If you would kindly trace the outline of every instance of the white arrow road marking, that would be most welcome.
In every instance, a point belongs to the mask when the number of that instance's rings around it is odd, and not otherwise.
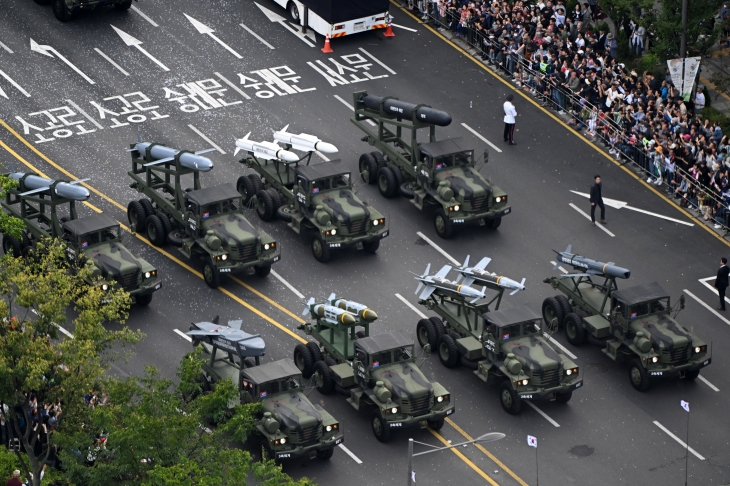
[[[427,319],[428,317],[416,307],[400,294],[396,293],[395,296],[400,300],[407,306],[412,310],[419,316],[424,319]]]
[[[568,204],[570,206],[590,221],[591,221],[591,219],[590,215],[585,212],[572,203]],[[612,237],[615,237],[615,235],[604,227],[604,226],[597,222],[596,221],[596,226],[598,227]]]
[[[188,123],[188,127],[198,135],[204,140],[210,144],[213,148],[217,150],[220,154],[225,155],[226,153],[208,137],[204,134],[198,129],[192,125]]]
[[[131,10],[132,10],[138,14],[153,26],[155,27],[159,27],[160,26],[156,23],[149,17],[141,11],[135,6],[133,6],[135,5],[131,6]]]
[[[11,84],[23,94],[27,97],[31,97],[31,95],[16,82],[11,78],[4,72],[0,69],[0,76],[4,77],[7,81]],[[4,91],[0,87],[0,93],[4,98],[8,99],[8,98]]]
[[[95,51],[111,64],[123,74],[126,76],[129,76],[129,73],[107,55],[99,49],[95,47]]]
[[[461,123],[461,125],[477,137],[486,143],[499,153],[502,153],[502,150],[495,145],[476,131],[470,127],[465,123]]]
[[[525,400],[528,406],[529,406],[539,413],[544,418],[549,422],[556,427],[560,427],[560,425],[554,420],[550,417],[544,412],[535,405],[535,404],[528,400]]]
[[[700,299],[688,290],[684,288],[684,292],[689,296],[695,300],[709,311],[714,314],[717,318],[729,325],[730,325],[730,321],[724,317],[717,311],[712,307]]]
[[[451,262],[456,266],[461,266],[461,262],[458,261],[450,255],[444,250],[427,237],[421,232],[417,232],[417,235],[444,256]]]
[[[375,62],[381,66],[389,72],[394,75],[397,73],[392,69],[386,65],[363,48],[359,48],[359,50],[369,57]]]
[[[214,34],[215,30],[211,28],[199,21],[188,15],[183,13],[187,19],[191,22],[198,32],[202,34],[208,35],[214,40],[236,57],[238,59],[244,58],[237,52],[229,46],[216,36]]]
[[[638,212],[652,216],[692,227],[695,224],[684,221],[651,212],[630,206],[627,202],[607,198],[603,198],[604,204],[615,209],[621,209],[623,208]],[[590,198],[589,194],[571,190],[569,191],[575,194],[586,198]]]
[[[335,98],[350,109],[350,110],[354,111],[354,109],[352,105],[351,105],[346,101],[338,95],[334,95]],[[320,73],[320,74],[325,75],[322,71],[317,68],[313,63],[309,62],[308,63],[309,65]],[[372,120],[368,118],[368,119],[365,120],[371,125],[376,127],[376,123]]]
[[[709,283],[710,280],[714,280],[716,277],[712,276],[714,277],[709,277],[701,279],[699,279],[699,283],[700,282],[712,292],[714,293],[712,294],[718,295],[717,293],[717,289],[716,289],[710,284]],[[730,299],[727,297],[725,297],[725,301],[726,303],[730,303]]]
[[[338,447],[351,457],[357,464],[362,464],[363,462],[353,453],[348,449],[347,449],[342,443],[338,445]]]
[[[8,53],[12,54],[14,53],[8,46],[1,42],[0,43],[0,47],[1,47],[7,51]]]
[[[95,82],[52,47],[47,45],[38,45],[31,37],[30,42],[31,50],[47,56],[53,58],[55,54],[55,56],[66,64],[91,84],[95,84]]]
[[[65,101],[71,106],[79,113],[86,118],[94,125],[100,130],[104,128],[101,124],[94,119],[85,111],[74,102],[72,100],[68,99]]]
[[[687,449],[700,460],[704,461],[706,459],[698,453],[692,448],[687,446],[687,444],[671,432],[657,421],[653,421],[653,423],[682,446],[683,448]]]
[[[302,33],[295,28],[290,26],[286,22],[286,18],[266,8],[255,2],[254,2],[257,7],[263,12],[272,23],[279,23],[283,27],[295,35],[312,48],[316,46],[307,39],[308,36]]]
[[[218,72],[214,72],[214,74],[232,89],[238,93],[244,98],[247,99],[251,99],[250,97],[234,84]]]
[[[413,32],[419,32],[415,29],[409,28],[398,24],[392,23],[391,22],[392,27],[396,27],[401,29]]]
[[[285,286],[291,291],[300,299],[304,300],[305,296],[302,294],[292,285],[277,273],[273,270],[271,270],[271,274],[276,278]]]
[[[143,48],[141,47],[142,41],[139,40],[110,24],[126,45],[134,47],[154,62],[165,71],[169,71],[169,68],[168,68]]]
[[[178,329],[174,329],[174,332],[181,336],[183,338],[190,342],[192,342],[192,338],[183,332]]]
[[[263,44],[271,49],[275,49],[275,47],[273,46],[248,27],[244,24],[238,24]]]

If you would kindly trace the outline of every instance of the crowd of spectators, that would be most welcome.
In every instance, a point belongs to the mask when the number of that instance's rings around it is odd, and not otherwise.
[[[424,0],[413,5],[424,17],[429,18],[440,28],[448,29],[481,51],[481,58],[494,69],[510,77],[519,88],[532,93],[542,104],[570,117],[569,123],[595,142],[602,143],[615,158],[634,162],[645,171],[648,182],[661,186],[684,206],[700,212],[706,221],[714,220],[717,228],[730,225],[730,185],[728,175],[730,143],[718,123],[712,123],[702,116],[705,100],[701,85],[686,102],[673,84],[668,68],[662,76],[630,69],[618,60],[618,36],[624,36],[634,56],[642,56],[647,42],[647,31],[628,18],[622,21],[616,37],[597,21],[604,17],[595,0],[576,3],[574,11],[568,12],[564,0],[512,1]]]

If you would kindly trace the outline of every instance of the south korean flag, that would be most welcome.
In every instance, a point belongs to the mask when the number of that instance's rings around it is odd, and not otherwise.
[[[527,437],[527,442],[528,446],[537,448],[537,441],[536,437],[529,435]]]

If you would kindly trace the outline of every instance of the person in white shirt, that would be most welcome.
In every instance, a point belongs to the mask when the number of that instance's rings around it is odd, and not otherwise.
[[[705,106],[705,97],[703,93],[703,87],[699,85],[693,100],[695,107],[695,112],[698,112],[702,110]]]
[[[505,102],[503,106],[505,115],[504,116],[504,121],[505,125],[504,132],[504,141],[509,143],[509,145],[516,145],[513,139],[515,122],[515,118],[517,115],[516,109],[512,103],[514,97],[512,94],[508,94]]]

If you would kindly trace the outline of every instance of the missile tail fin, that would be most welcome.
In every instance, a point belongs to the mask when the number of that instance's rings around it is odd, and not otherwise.
[[[428,285],[426,285],[426,287],[419,297],[419,300],[424,300],[428,298],[434,291],[435,287]]]
[[[426,268],[425,273],[424,271],[424,276],[428,276],[428,275],[430,271],[431,264],[429,263]]]
[[[287,130],[289,126],[289,124],[287,124],[284,128],[279,131],[282,132],[287,132]]]
[[[251,133],[252,132],[248,132],[243,138],[243,140],[248,140]]]
[[[470,255],[467,255],[462,265],[462,268],[467,268],[469,263],[470,257]]]
[[[231,320],[227,322],[229,327],[237,330],[241,330],[242,320]]]
[[[509,294],[511,296],[517,293],[517,291],[518,293],[520,289],[516,289]]]
[[[472,284],[475,280],[473,277],[466,277],[463,282],[462,285],[467,286],[471,286]]]
[[[143,141],[141,135],[139,131],[136,132],[138,143],[142,143]]]
[[[419,282],[419,284],[415,293],[416,294],[418,294],[420,292],[424,285],[423,282]]]
[[[445,278],[451,270],[453,268],[449,265],[444,265],[435,276],[436,277],[441,278]]]
[[[219,324],[220,316],[218,315],[216,315],[211,322],[214,324]]]
[[[237,154],[240,150],[239,146],[238,148],[237,146],[234,151],[234,156],[237,155]]]
[[[491,262],[491,259],[487,257],[485,257],[481,259],[475,267],[476,269],[480,269],[481,270],[485,269],[487,265]]]
[[[526,278],[523,278],[521,282],[521,286],[522,284],[523,288],[526,280]]]
[[[566,253],[571,253],[572,249],[572,245],[569,244],[566,249],[565,252]]]
[[[454,279],[454,283],[459,283],[463,276],[462,274],[459,274],[455,280]]]
[[[310,310],[310,307],[315,301],[313,297],[310,297],[310,298],[307,302],[303,312],[302,315],[306,315],[308,312],[312,312]]]
[[[336,298],[336,294],[334,293],[335,292],[331,293],[327,300],[331,302]]]

